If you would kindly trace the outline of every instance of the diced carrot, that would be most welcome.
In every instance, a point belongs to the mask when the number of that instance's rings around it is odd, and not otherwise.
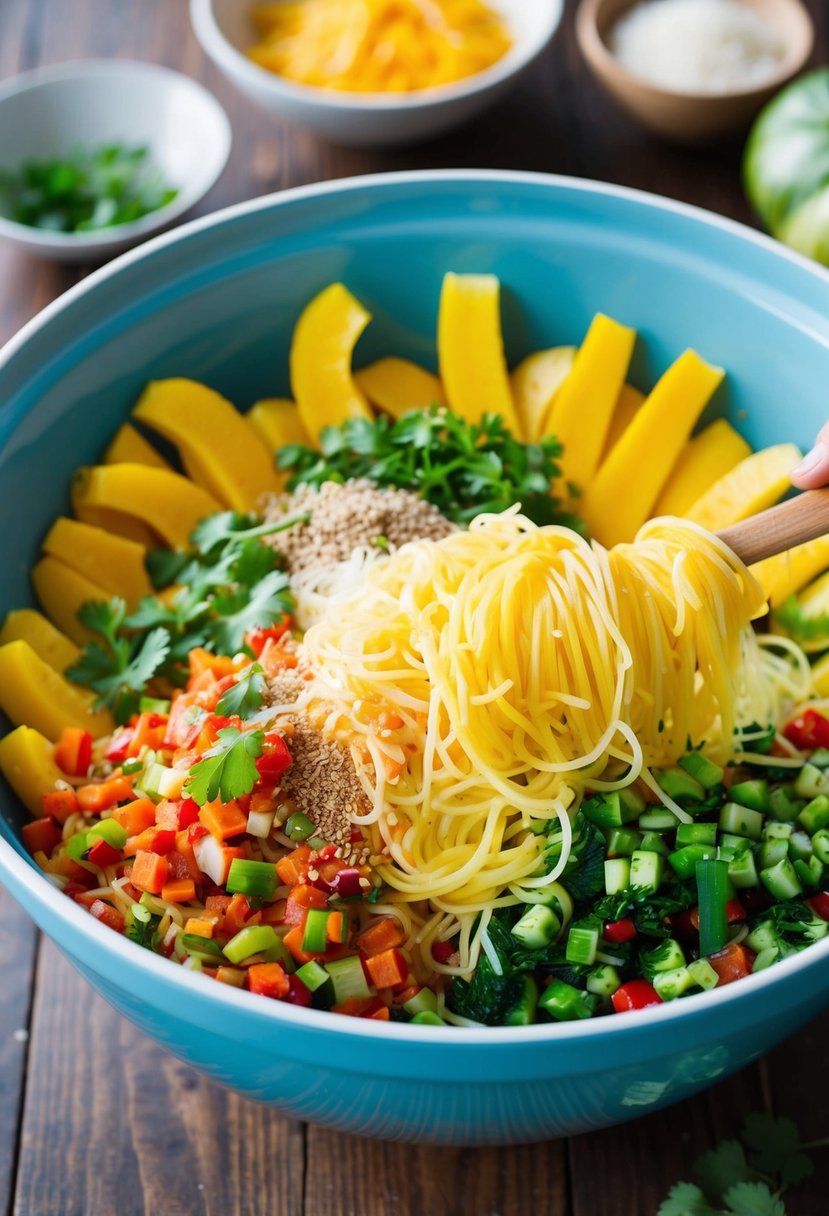
[[[139,714],[135,723],[132,736],[127,747],[127,756],[134,759],[139,756],[145,747],[157,749],[162,745],[167,729],[167,716],[151,712]]]
[[[71,814],[75,813],[80,809],[77,795],[73,790],[65,789],[55,789],[42,794],[42,804],[45,815],[54,819],[61,824],[65,823]]]
[[[364,955],[369,956],[378,955],[402,945],[405,940],[405,934],[399,921],[393,916],[379,918],[371,923],[357,938],[357,946]]]
[[[186,903],[192,901],[195,897],[195,884],[191,878],[175,878],[164,883],[161,892],[161,899],[171,903]]]
[[[168,876],[168,866],[165,859],[150,851],[141,850],[136,855],[130,876],[131,883],[139,889],[156,895],[160,894]]]
[[[281,883],[288,886],[295,886],[305,881],[310,867],[310,860],[311,850],[309,846],[303,844],[286,856],[280,859],[276,864],[277,873]]]
[[[130,837],[138,835],[150,827],[155,825],[155,818],[156,808],[151,799],[142,797],[115,809],[112,818],[124,828]]]
[[[238,893],[233,895],[225,912],[221,927],[221,932],[229,937],[233,937],[247,925],[260,924],[261,916],[253,911],[249,902],[244,895]]]
[[[360,1017],[373,1007],[375,998],[369,998],[351,997],[340,1004],[332,1007],[332,1012],[354,1017]]]
[[[187,831],[183,830],[176,834],[175,851],[176,855],[179,856],[186,865],[190,876],[196,881],[200,880],[201,873],[197,864],[192,844],[189,842]]]
[[[756,955],[741,943],[729,943],[725,948],[709,956],[707,960],[718,975],[720,985],[724,985],[746,977],[750,974]]]
[[[399,949],[393,948],[371,956],[366,960],[365,965],[374,986],[378,989],[396,988],[404,985],[406,981],[408,972],[408,965],[403,955]]]
[[[262,916],[262,923],[272,925],[276,925],[285,923],[285,916],[287,900],[281,899],[265,905],[261,910]]]
[[[322,909],[327,907],[328,901],[326,894],[313,886],[301,884],[292,889],[286,903],[285,922],[292,924],[304,924],[308,908]]]
[[[79,804],[82,810],[97,813],[110,808],[130,798],[132,794],[132,786],[128,779],[119,775],[103,781],[81,786],[76,791]]]
[[[232,658],[214,654],[200,647],[196,647],[189,652],[188,660],[189,664],[190,680],[195,680],[204,673],[208,672],[214,676],[221,676],[232,675],[235,669]]]
[[[123,853],[126,858],[133,857],[141,850],[149,851],[153,851],[152,847],[159,830],[153,825],[146,828],[137,835],[129,837],[123,849]]]
[[[97,877],[83,866],[65,854],[50,859],[44,868],[46,872],[60,875],[72,882],[78,883],[87,889],[93,885],[97,885]]]
[[[79,884],[72,883],[68,883],[63,893],[67,895],[89,911],[98,899],[99,897],[91,894],[87,889],[79,888]]]
[[[253,964],[248,970],[248,985],[251,992],[275,999],[281,999],[287,995],[289,988],[289,979],[280,964],[274,962],[266,963]]]
[[[326,924],[326,932],[327,940],[332,943],[339,943],[343,940],[345,935],[344,928],[344,915],[342,911],[337,910],[333,910],[328,917]]]
[[[197,917],[191,917],[185,922],[184,929],[184,933],[188,934],[192,934],[211,939],[212,940],[215,926],[213,921],[205,918]]]
[[[297,963],[302,964],[311,961],[319,956],[303,950],[301,945],[303,938],[303,929],[301,925],[295,925],[283,938],[283,943]]]
[[[40,851],[49,855],[61,841],[62,835],[60,828],[54,817],[43,817],[27,823],[22,827],[22,839],[30,855]]]
[[[54,749],[54,759],[59,768],[66,774],[77,777],[81,777],[86,775],[91,762],[92,748],[92,736],[89,731],[76,727],[65,727]]]
[[[388,1006],[382,1005],[372,1012],[365,1012],[362,1016],[373,1020],[390,1021],[390,1012]]]
[[[123,932],[125,927],[124,919],[121,913],[109,904],[97,897],[89,908],[91,915],[109,927],[119,932]]]
[[[235,801],[225,803],[215,802],[205,804],[199,813],[199,821],[213,836],[222,841],[241,834],[245,832],[247,824],[247,817]]]
[[[227,910],[231,902],[232,896],[221,894],[219,895],[209,895],[205,901],[205,906],[206,910],[223,916]]]
[[[215,979],[220,982],[235,987],[240,988],[244,987],[246,972],[239,968],[225,966],[221,966],[216,969],[215,975]]]

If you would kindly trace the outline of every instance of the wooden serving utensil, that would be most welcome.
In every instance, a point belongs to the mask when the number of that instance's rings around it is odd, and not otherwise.
[[[717,537],[726,544],[744,564],[749,565],[784,552],[810,540],[829,534],[829,487],[804,492],[793,498],[718,532]]]

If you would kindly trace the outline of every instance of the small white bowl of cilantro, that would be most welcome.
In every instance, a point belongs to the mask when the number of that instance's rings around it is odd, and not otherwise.
[[[122,61],[78,61],[29,72],[0,84],[0,238],[10,239],[30,252],[64,262],[97,262],[132,246],[174,223],[206,194],[224,170],[232,141],[231,126],[221,106],[207,90],[186,76],[155,65]]]

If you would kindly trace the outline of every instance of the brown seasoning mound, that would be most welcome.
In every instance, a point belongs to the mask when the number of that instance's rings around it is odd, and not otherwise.
[[[351,832],[350,816],[355,813],[365,814],[370,805],[359,781],[350,751],[335,740],[327,738],[302,714],[296,713],[287,718],[294,730],[286,739],[293,761],[282,780],[280,794],[293,802],[297,809],[315,824],[318,834],[328,841],[348,849]]]

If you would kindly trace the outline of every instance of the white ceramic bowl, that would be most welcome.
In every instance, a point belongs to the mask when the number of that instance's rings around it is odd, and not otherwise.
[[[544,50],[558,27],[563,13],[563,0],[487,0],[491,8],[504,16],[513,37],[513,45],[504,57],[488,69],[454,84],[406,94],[341,94],[292,83],[258,66],[244,54],[256,39],[246,0],[189,0],[193,29],[203,48],[237,88],[270,112],[297,122],[338,143],[362,147],[388,147],[422,141],[459,126],[476,116],[511,88],[525,68]]]
[[[232,140],[231,126],[222,108],[208,91],[186,76],[155,65],[136,62],[95,60],[72,62],[28,72],[0,84],[0,168],[15,170],[26,160],[42,160],[68,151],[78,144],[93,148],[108,143],[148,147],[150,159],[160,170],[167,184],[179,191],[173,201],[139,220],[91,232],[73,234],[46,231],[15,222],[3,214],[0,201],[0,237],[10,239],[31,252],[64,262],[94,261],[109,257],[170,226],[202,198],[219,177],[226,163]]]

